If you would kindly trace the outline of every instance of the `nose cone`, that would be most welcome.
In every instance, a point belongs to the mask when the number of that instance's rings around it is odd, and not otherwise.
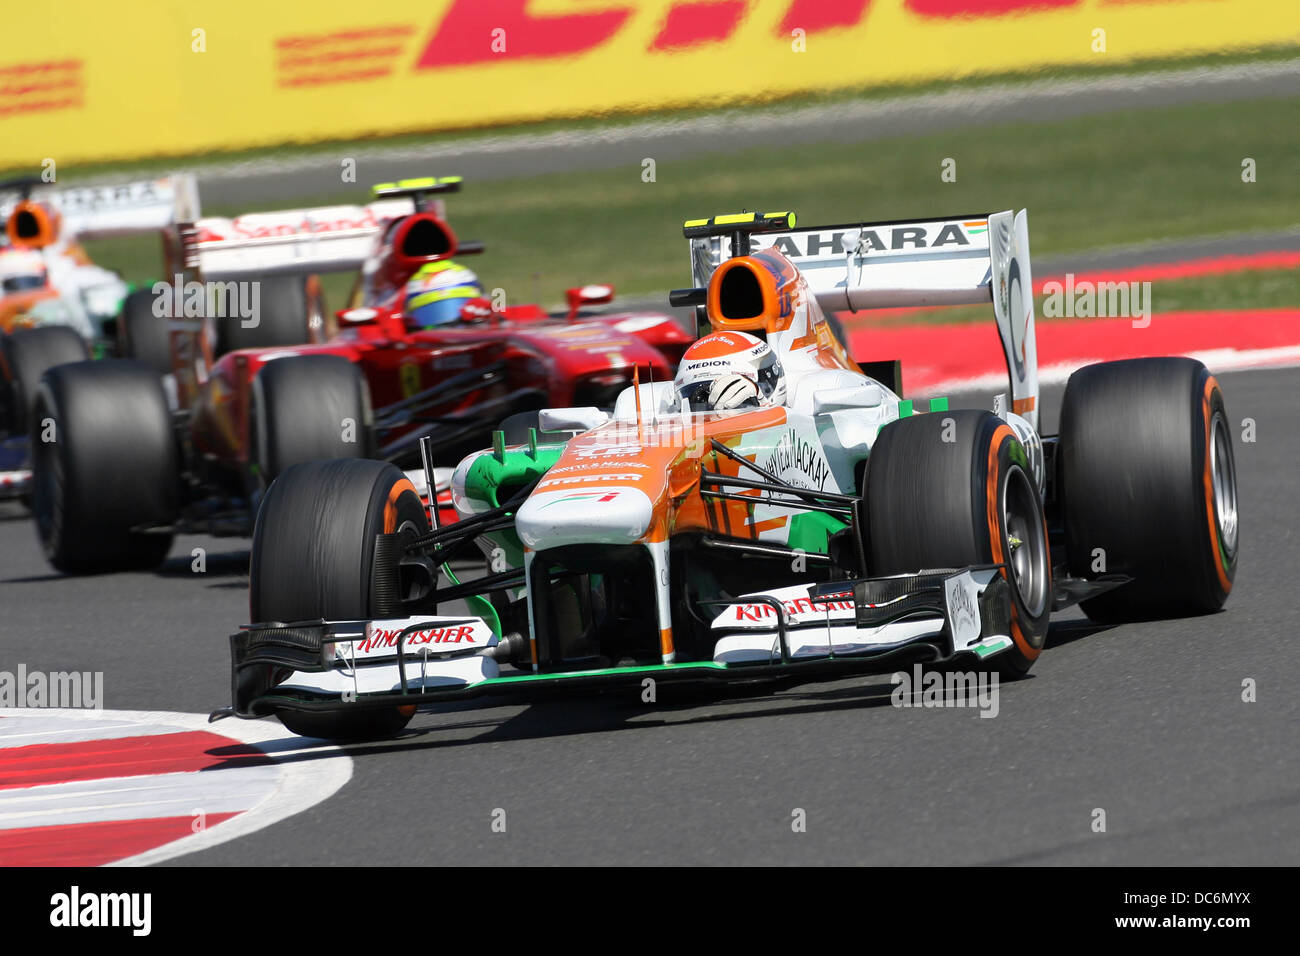
[[[635,488],[610,486],[601,488],[572,487],[533,493],[516,514],[516,529],[522,542],[532,550],[587,543],[625,544],[638,542],[647,534],[653,517],[653,504],[645,493]]]

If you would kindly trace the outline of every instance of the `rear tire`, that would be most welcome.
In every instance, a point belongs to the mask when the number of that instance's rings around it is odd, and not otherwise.
[[[382,533],[421,534],[429,530],[427,514],[413,485],[394,465],[370,460],[331,460],[292,466],[272,485],[261,506],[255,527],[250,560],[250,615],[253,622],[288,621],[316,619],[351,620],[369,619],[391,613],[371,587],[375,536]],[[276,714],[287,729],[298,735],[335,740],[375,739],[394,736],[409,722],[414,708],[384,708],[320,713],[280,710]]]
[[[127,295],[118,322],[119,350],[123,357],[135,359],[154,369],[160,376],[173,372],[168,318],[156,316],[153,311],[155,297],[150,289],[137,289]]]
[[[1134,581],[1081,603],[1085,613],[1096,621],[1111,622],[1205,613],[1220,609],[1231,590],[1236,571],[1239,531],[1231,431],[1218,382],[1198,360],[1170,357],[1099,363],[1076,371],[1068,381],[1062,405],[1058,471],[1070,571],[1074,576],[1091,578],[1105,572],[1130,574]]]
[[[1006,562],[1012,603],[1011,634],[1013,646],[990,659],[1004,676],[1015,678],[1026,674],[1044,646],[1052,605],[1051,560],[1042,505],[1025,451],[1008,424],[993,414],[975,409],[908,416],[883,427],[868,458],[865,482],[869,535],[868,559],[871,575],[883,575]]]
[[[250,421],[250,453],[260,487],[265,488],[290,466],[311,461],[342,458],[367,458],[373,454],[373,423],[368,387],[359,368],[339,355],[302,355],[272,360],[259,370],[253,382]]]
[[[259,279],[257,326],[246,328],[240,316],[214,317],[217,356],[239,349],[294,346],[305,344],[323,336],[325,305],[318,278],[314,276],[273,276]]]
[[[58,365],[86,360],[91,357],[85,340],[73,329],[63,326],[47,326],[18,330],[7,336],[0,336],[0,363],[4,376],[3,391],[0,395],[0,421],[13,437],[28,434],[37,388],[46,371]]]
[[[36,394],[35,420],[52,419],[54,441],[32,441],[33,479],[32,508],[42,546],[50,563],[60,571],[73,574],[157,567],[166,557],[173,541],[172,533],[142,533],[131,529],[141,525],[170,525],[178,512],[178,458],[168,407],[159,376],[149,366],[130,360],[105,360],[61,365],[47,372]]]

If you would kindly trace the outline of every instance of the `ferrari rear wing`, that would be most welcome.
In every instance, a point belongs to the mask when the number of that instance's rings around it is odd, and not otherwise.
[[[197,184],[192,174],[184,173],[110,186],[78,186],[64,187],[44,184],[33,178],[23,181],[19,188],[0,193],[0,220],[7,220],[16,205],[25,197],[48,204],[58,210],[62,218],[62,231],[67,236],[82,239],[112,238],[143,233],[157,233],[183,222],[190,222],[201,216]]]
[[[797,267],[824,311],[841,313],[882,308],[991,303],[1007,360],[1013,411],[1026,417],[1036,428],[1038,384],[1027,211],[995,213],[931,219],[856,223],[798,228],[786,226],[794,217],[787,213],[759,215],[751,226],[737,226],[735,216],[719,217],[688,228],[693,285],[702,290],[719,264],[732,256],[734,243],[747,237],[750,247],[739,254],[775,247]]]
[[[182,232],[185,263],[210,281],[272,275],[351,271],[361,267],[388,221],[412,213],[416,206],[411,198],[382,199],[363,206],[346,205],[254,213],[233,218],[215,217],[200,219]]]

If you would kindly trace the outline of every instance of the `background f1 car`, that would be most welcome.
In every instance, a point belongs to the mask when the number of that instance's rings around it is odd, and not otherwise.
[[[1231,590],[1238,547],[1235,473],[1223,400],[1215,380],[1198,361],[1170,358],[1098,364],[1076,372],[1067,386],[1059,436],[1041,438],[1036,431],[1038,394],[1027,219],[1023,213],[796,229],[793,214],[747,214],[687,222],[697,287],[672,294],[676,303],[702,305],[714,330],[760,332],[781,360],[788,385],[784,405],[724,412],[692,410],[670,382],[636,386],[620,396],[612,414],[593,408],[546,409],[525,447],[494,446],[461,462],[452,482],[459,523],[433,529],[410,481],[383,463],[341,460],[289,468],[271,488],[257,521],[250,574],[252,624],[231,637],[233,707],[214,715],[277,716],[295,733],[340,738],[392,734],[422,705],[484,694],[527,694],[591,683],[731,679],[892,669],[906,662],[969,658],[1016,678],[1028,671],[1042,650],[1052,612],[1077,602],[1095,619],[1118,619],[1213,611]],[[949,410],[941,399],[924,414],[850,361],[822,311],[929,302],[990,302],[1007,359],[1010,397],[993,411]],[[486,577],[460,584],[444,562],[476,545],[491,557]],[[469,615],[441,616],[440,604],[465,597]],[[887,233],[911,237],[908,243],[881,242]]]
[[[318,296],[304,323],[302,311],[264,302],[261,319],[250,328],[233,316],[213,321],[125,317],[140,361],[65,365],[48,374],[36,399],[36,415],[55,421],[60,440],[35,446],[33,511],[47,556],[56,569],[77,572],[157,565],[166,555],[176,531],[199,530],[214,534],[248,534],[262,492],[290,465],[319,459],[379,457],[406,467],[423,483],[418,440],[428,436],[432,461],[453,465],[466,451],[481,446],[504,417],[546,405],[582,403],[609,406],[638,368],[661,380],[670,376],[690,337],[670,315],[659,313],[582,314],[581,306],[610,301],[611,286],[572,288],[568,312],[553,316],[533,304],[499,309],[486,299],[470,299],[457,324],[421,329],[404,312],[405,284],[422,266],[483,250],[482,244],[461,242],[444,219],[442,203],[429,197],[459,190],[460,177],[412,180],[376,187],[377,201],[365,207],[333,207],[201,220],[176,231],[187,277],[235,287],[242,278],[360,269],[350,307],[338,313],[339,329],[323,319]],[[214,338],[243,345],[216,357]]]

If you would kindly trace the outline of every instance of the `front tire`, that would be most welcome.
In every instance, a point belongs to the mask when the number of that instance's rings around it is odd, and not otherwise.
[[[250,615],[253,622],[288,621],[317,619],[364,620],[392,613],[372,586],[375,535],[397,533],[413,536],[429,531],[428,517],[413,484],[394,465],[370,460],[332,460],[296,465],[286,470],[265,495],[256,523],[250,559]],[[283,709],[276,712],[283,725],[295,734],[334,740],[374,739],[394,736],[409,722],[414,710],[406,707],[313,713]]]
[[[1013,646],[991,659],[1004,676],[1015,678],[1026,674],[1044,646],[1052,605],[1051,559],[1042,505],[1025,450],[1008,424],[991,413],[974,409],[917,415],[892,422],[882,429],[869,456],[865,482],[869,535],[868,562],[873,576],[987,564],[1007,564]]]
[[[156,567],[167,557],[174,536],[169,532],[146,533],[136,530],[139,526],[173,524],[178,511],[178,456],[166,399],[159,376],[145,364],[129,360],[103,360],[60,365],[47,372],[38,390],[35,407],[36,421],[51,420],[52,432],[32,437],[33,511],[39,537],[49,562],[58,570],[73,574]]]
[[[1091,578],[1108,571],[1132,575],[1132,582],[1081,603],[1085,614],[1097,621],[1112,622],[1205,613],[1221,609],[1234,583],[1239,543],[1235,464],[1226,409],[1218,383],[1201,362],[1188,358],[1166,357],[1099,363],[1076,371],[1068,381],[1062,407],[1058,464],[1059,492],[1063,506],[1068,561],[1072,575]]]

